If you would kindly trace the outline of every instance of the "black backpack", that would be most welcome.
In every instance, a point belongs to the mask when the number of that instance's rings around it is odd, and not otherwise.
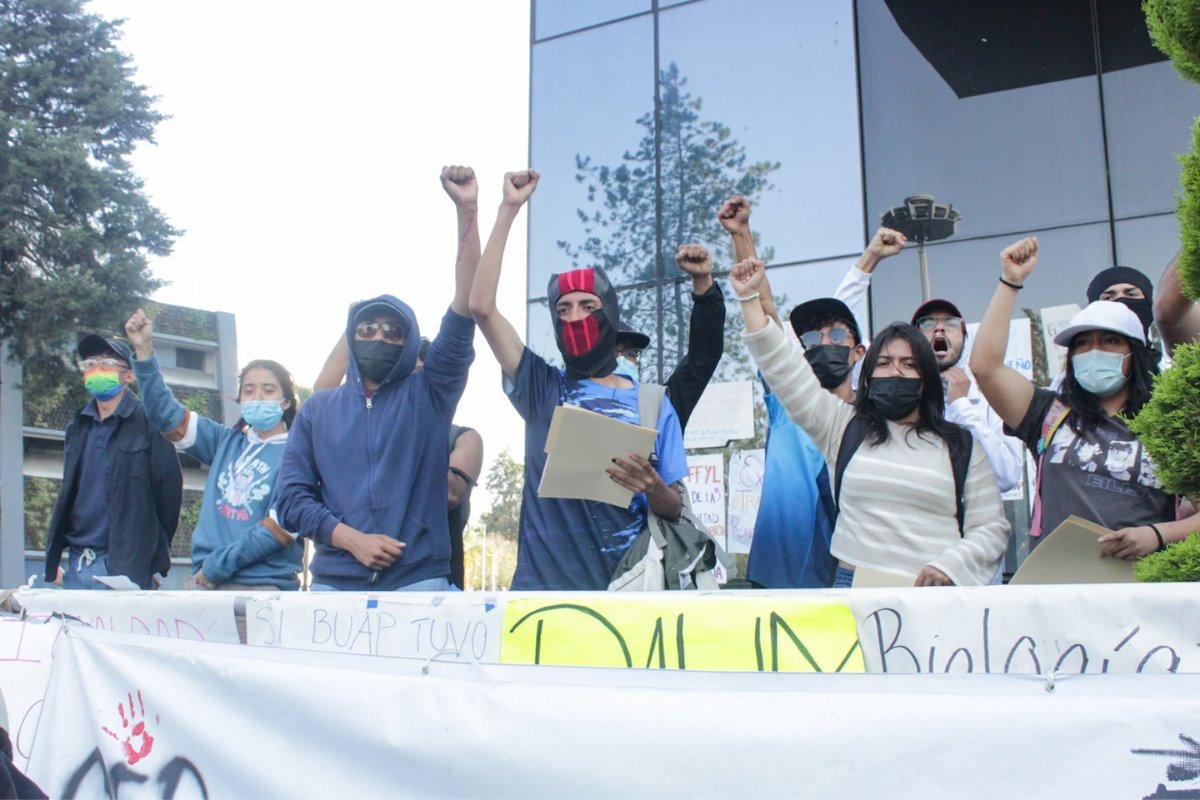
[[[973,448],[974,438],[967,428],[955,425],[956,437],[950,448],[950,455],[955,486],[956,514],[960,536],[964,534],[965,504],[965,485]],[[868,432],[868,424],[862,417],[855,415],[851,420],[844,433],[838,453],[834,476],[834,496],[835,512],[840,512],[840,496],[843,475],[852,457],[864,440]]]

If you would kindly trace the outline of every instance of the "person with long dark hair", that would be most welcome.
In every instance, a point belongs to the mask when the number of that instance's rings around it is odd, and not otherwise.
[[[1167,543],[1183,539],[1195,527],[1194,520],[1178,519],[1176,498],[1166,493],[1157,479],[1154,464],[1124,420],[1137,414],[1150,397],[1158,367],[1154,353],[1147,346],[1144,323],[1133,310],[1119,302],[1099,299],[1082,309],[1055,338],[1055,343],[1068,348],[1063,381],[1058,391],[1038,387],[1003,362],[1016,295],[1035,269],[1039,252],[1038,240],[1032,236],[1010,245],[1002,252],[999,285],[981,323],[970,364],[985,397],[1006,424],[1038,458],[1038,473],[1029,545],[1033,548],[1071,514],[1082,517],[1114,531],[1101,537],[1100,555],[1132,560],[1165,547]]]
[[[878,332],[867,352],[855,401],[852,405],[823,390],[801,350],[769,319],[759,298],[765,265],[756,259],[747,259],[734,266],[730,278],[745,318],[745,345],[791,418],[809,434],[831,465],[836,465],[851,428],[862,430],[863,439],[834,486],[840,509],[830,549],[839,562],[834,587],[851,585],[854,569],[860,567],[907,576],[918,586],[987,584],[996,571],[1007,544],[1010,527],[1003,514],[995,478],[984,451],[961,427],[945,420],[943,391],[936,359],[927,339],[913,326],[898,322]],[[960,495],[954,471],[956,455],[964,459],[966,470]]]
[[[134,350],[133,368],[142,390],[148,419],[176,448],[210,467],[196,527],[192,535],[192,575],[190,588],[236,590],[297,589],[303,549],[294,536],[283,530],[270,514],[280,464],[298,404],[291,374],[276,361],[252,360],[239,374],[238,400],[242,416],[231,428],[182,406],[165,383],[153,347],[153,324],[141,309],[136,310],[124,327]]]

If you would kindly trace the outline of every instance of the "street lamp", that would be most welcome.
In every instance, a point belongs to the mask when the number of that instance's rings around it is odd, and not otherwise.
[[[889,210],[882,215],[882,224],[902,233],[911,241],[917,241],[923,302],[932,298],[925,243],[951,237],[962,214],[950,204],[938,204],[932,195],[915,195],[906,198],[904,205]]]

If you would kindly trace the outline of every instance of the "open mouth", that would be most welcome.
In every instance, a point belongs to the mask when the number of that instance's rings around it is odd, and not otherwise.
[[[944,335],[936,335],[932,341],[932,347],[936,355],[940,355],[948,353],[950,350],[949,340]]]

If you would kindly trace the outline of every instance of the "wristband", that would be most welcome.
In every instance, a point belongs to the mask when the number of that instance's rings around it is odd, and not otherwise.
[[[999,277],[999,282],[1016,290],[1019,290],[1023,288],[1023,284],[1017,284],[1007,280],[1002,276]]]
[[[759,299],[761,294],[758,290],[745,296],[737,296],[736,299],[740,302],[748,302],[754,300]]]
[[[1158,546],[1156,552],[1160,552],[1166,549],[1166,543],[1164,537],[1155,524],[1148,524],[1148,528],[1149,526],[1155,534],[1158,540]]]

